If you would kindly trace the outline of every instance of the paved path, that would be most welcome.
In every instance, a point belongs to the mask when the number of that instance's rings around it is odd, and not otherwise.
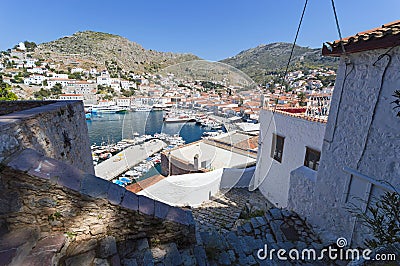
[[[166,143],[160,140],[152,140],[142,144],[129,147],[121,152],[115,155],[109,159],[95,166],[95,172],[96,176],[100,177],[107,180],[111,180],[139,163],[144,160],[148,157],[158,152],[167,146]]]

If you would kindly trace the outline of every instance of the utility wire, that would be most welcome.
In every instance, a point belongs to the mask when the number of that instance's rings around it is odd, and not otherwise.
[[[286,67],[285,72],[283,78],[285,81],[286,77],[293,53],[297,40],[300,29],[302,23],[306,8],[308,1],[309,0],[306,0],[303,9],[302,13],[298,26],[294,41],[292,46],[291,51]]]
[[[339,37],[342,50],[343,54],[347,54],[346,53],[343,42],[342,37],[341,31],[340,28],[337,14],[335,6],[334,0],[331,0],[331,2],[333,10],[336,23],[336,25]]]
[[[298,35],[300,31],[301,26],[305,12],[308,2],[308,0],[305,0],[305,4],[304,5],[299,23],[297,29],[294,41],[292,46],[290,55],[288,60],[283,78],[283,81],[285,81],[290,63],[292,58],[294,49],[297,41]],[[272,111],[272,115],[267,127],[266,131],[264,136],[259,136],[262,137],[260,142],[259,140],[259,145],[262,145],[266,137],[272,121],[274,118],[275,112],[277,107],[277,103],[276,103],[273,110]],[[259,184],[256,185],[251,188],[248,189],[252,191],[257,188]],[[263,157],[261,154],[262,150],[260,150],[260,164],[261,164]],[[262,182],[264,179],[260,181]],[[260,132],[261,134],[261,129]]]

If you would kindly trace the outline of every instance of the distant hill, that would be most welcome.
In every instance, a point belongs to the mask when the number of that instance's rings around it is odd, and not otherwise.
[[[292,44],[288,43],[273,43],[265,45],[261,45],[241,52],[235,56],[219,61],[228,64],[242,71],[248,75],[254,80],[259,83],[263,83],[269,75],[283,72],[286,66],[291,50]],[[323,57],[321,54],[321,49],[314,49],[306,47],[296,46],[294,50],[289,70],[322,67],[328,67],[333,69],[337,69],[338,59],[329,57]]]
[[[152,50],[145,50],[142,46],[123,37],[111,34],[91,31],[85,31],[76,33],[71,36],[61,38],[47,43],[43,43],[37,46],[35,50],[35,56],[44,59],[50,59],[55,62],[59,62],[67,66],[76,66],[89,68],[95,66],[105,68],[106,62],[115,64],[127,70],[131,70],[139,72],[155,72],[167,66],[186,61],[200,59],[192,54],[181,54],[169,52],[160,52]]]

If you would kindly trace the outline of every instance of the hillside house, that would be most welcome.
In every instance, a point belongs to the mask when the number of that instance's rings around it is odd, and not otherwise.
[[[258,188],[263,195],[272,203],[279,207],[287,207],[289,195],[290,177],[290,172],[303,165],[307,167],[314,172],[318,170],[319,158],[322,147],[322,142],[325,130],[326,122],[325,120],[309,118],[304,116],[305,108],[288,108],[279,110],[267,109],[262,109],[259,120],[260,124],[260,131],[259,146],[256,171],[251,184],[251,190]]]
[[[288,204],[288,208],[296,211],[322,232],[335,237],[344,237],[354,245],[361,245],[366,238],[371,236],[370,232],[352,215],[346,207],[356,205],[364,210],[373,203],[374,199],[386,191],[400,190],[400,120],[392,102],[395,100],[392,93],[400,88],[400,21],[396,21],[377,28],[343,39],[344,54],[339,40],[323,46],[322,55],[340,57],[340,61],[328,119],[322,146],[321,157],[317,172],[302,166],[291,172]]]

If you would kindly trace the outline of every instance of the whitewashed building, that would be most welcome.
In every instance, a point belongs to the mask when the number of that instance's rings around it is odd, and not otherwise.
[[[68,79],[68,74],[63,74],[53,73],[51,74],[54,79]]]
[[[116,98],[115,101],[117,106],[123,107],[127,107],[127,108],[131,107],[131,98],[128,98],[123,97],[119,98]]]
[[[259,119],[260,127],[259,148],[255,174],[251,183],[251,190],[258,188],[263,195],[272,203],[278,207],[287,207],[289,195],[290,177],[290,172],[295,169],[304,165],[314,171],[318,170],[319,159],[326,125],[326,121],[321,119],[315,119],[304,116],[305,108],[289,108],[280,110],[265,109],[261,110]]]
[[[70,83],[75,80],[68,79],[58,78],[52,78],[47,81],[48,83],[48,87],[50,88],[54,86],[58,83],[62,85],[62,87],[67,87],[68,83]]]
[[[334,89],[329,116],[323,141],[322,152],[318,172],[312,172],[302,166],[291,173],[288,207],[307,219],[313,226],[334,239],[338,237],[345,237],[349,243],[355,246],[362,244],[366,238],[370,238],[371,234],[348,210],[353,204],[365,211],[379,195],[386,191],[400,190],[400,120],[395,109],[394,91],[400,89],[400,20],[392,23],[386,24],[379,28],[364,32],[348,38],[343,39],[344,55],[340,41],[336,41],[322,48],[323,55],[340,57],[340,62]]]
[[[83,94],[96,94],[97,90],[97,87],[95,83],[90,83],[86,81],[71,81],[67,83],[66,90],[68,93]]]
[[[32,75],[24,79],[24,85],[42,85],[43,81],[47,79],[48,78],[42,75]]]
[[[59,97],[60,100],[82,100],[82,101],[84,100],[84,96],[80,94],[60,94]]]

